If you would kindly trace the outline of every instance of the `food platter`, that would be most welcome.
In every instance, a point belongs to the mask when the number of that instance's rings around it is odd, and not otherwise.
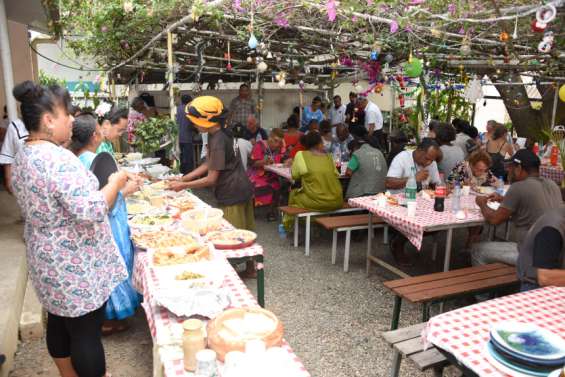
[[[176,265],[194,263],[209,260],[211,259],[211,253],[208,245],[203,245],[199,243],[194,243],[194,244],[172,247],[154,249],[150,249],[149,252],[150,262],[153,267],[159,267]]]
[[[225,278],[222,267],[213,261],[200,261],[202,262],[177,265],[165,266],[154,268],[155,275],[161,289],[178,289],[182,290],[190,288],[220,288]]]
[[[189,234],[177,231],[149,231],[138,234],[134,234],[133,238],[136,245],[144,249],[152,249],[173,247],[182,246],[187,246],[200,243],[196,238]]]
[[[232,250],[245,248],[251,246],[255,241],[257,237],[257,234],[251,231],[240,229],[233,230],[215,231],[207,234],[207,239],[213,244],[216,249],[225,250]]]
[[[155,207],[148,202],[144,200],[134,199],[127,199],[126,203],[128,215],[137,215],[150,213],[155,211],[159,209]]]
[[[130,227],[139,228],[139,229],[156,230],[165,228],[170,226],[175,222],[172,216],[166,213],[161,213],[159,214],[153,214],[149,215],[145,214],[141,214],[133,217],[130,221]]]

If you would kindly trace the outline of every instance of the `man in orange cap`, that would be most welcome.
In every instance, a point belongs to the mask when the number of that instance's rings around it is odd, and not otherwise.
[[[253,199],[253,187],[247,176],[241,160],[237,146],[230,131],[223,129],[222,126],[227,114],[222,102],[217,98],[212,96],[202,96],[195,99],[187,105],[185,112],[187,117],[201,133],[208,133],[208,144],[206,161],[200,166],[177,181],[169,181],[169,188],[176,191],[197,188],[212,187],[219,207],[224,213],[224,218],[237,228],[241,229],[254,230],[255,226]],[[253,273],[251,269],[254,264],[248,265],[247,273]]]

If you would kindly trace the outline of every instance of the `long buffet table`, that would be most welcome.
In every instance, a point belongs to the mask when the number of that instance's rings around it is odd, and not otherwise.
[[[135,288],[144,298],[142,305],[146,315],[153,341],[153,376],[194,376],[194,374],[184,370],[183,363],[182,338],[182,322],[188,318],[177,316],[165,308],[156,303],[154,294],[160,287],[154,271],[149,264],[147,253],[138,249],[135,255],[132,280]],[[214,260],[221,266],[224,277],[222,288],[228,294],[230,301],[229,308],[257,307],[259,304],[228,261],[252,258],[257,261],[258,279],[262,281],[264,275],[263,262],[263,249],[258,243],[246,248],[237,250],[214,250],[212,254]],[[289,353],[288,364],[285,371],[287,376],[306,377],[310,376],[300,360],[293,352],[289,345],[284,341],[282,347]],[[258,294],[262,302],[263,287],[258,285]],[[199,206],[209,206],[198,198],[194,196]],[[224,221],[223,228],[233,228],[230,224]]]

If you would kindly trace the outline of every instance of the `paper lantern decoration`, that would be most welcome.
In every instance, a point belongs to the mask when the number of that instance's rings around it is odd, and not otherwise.
[[[272,59],[273,57],[272,53],[269,51],[267,54],[266,58],[268,59]]]
[[[228,62],[226,66],[226,70],[229,72],[230,72],[234,69],[233,68],[230,62]]]
[[[279,88],[282,88],[286,85],[286,81],[283,79],[279,81],[278,84]]]
[[[266,71],[268,67],[266,63],[263,61],[261,61],[261,62],[257,64],[257,71],[261,73],[265,72]]]
[[[248,64],[249,63],[252,63],[253,62],[253,58],[250,56],[248,56],[246,60]]]
[[[414,78],[419,77],[423,70],[423,61],[417,58],[412,58],[411,60],[403,64],[404,73],[409,77]]]
[[[506,32],[501,32],[499,36],[500,41],[505,42],[509,40],[509,34]]]
[[[471,54],[472,50],[471,48],[470,41],[466,38],[465,38],[460,48],[460,50],[461,54],[466,56]]]
[[[370,60],[374,61],[378,60],[379,53],[376,51],[371,51],[370,56]]]
[[[385,57],[385,62],[387,63],[391,63],[394,59],[392,55],[391,54],[387,54]]]
[[[248,43],[248,47],[253,50],[254,49],[256,49],[258,45],[258,41],[254,35],[255,34],[251,33]]]
[[[565,84],[564,84],[560,87],[559,92],[559,97],[561,101],[565,102]]]

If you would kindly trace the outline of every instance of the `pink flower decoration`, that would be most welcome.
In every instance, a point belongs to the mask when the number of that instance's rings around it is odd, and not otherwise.
[[[337,9],[336,5],[335,0],[328,0],[326,4],[327,13],[328,17],[328,20],[331,22],[335,21],[337,14]]]
[[[233,8],[239,12],[244,14],[245,10],[241,5],[241,0],[233,0]]]
[[[275,16],[274,23],[277,25],[281,27],[285,28],[289,27],[289,22],[285,17],[283,14],[279,13]]]
[[[410,4],[413,5],[417,5],[421,4],[425,2],[425,0],[412,0]]]
[[[390,24],[390,33],[396,33],[398,31],[399,27],[398,23],[396,21],[392,21]]]
[[[352,16],[352,22],[357,22],[358,20],[357,16],[353,15],[355,16]]]
[[[455,4],[451,3],[450,5],[449,3],[447,10],[448,8],[448,11],[452,16],[455,15],[456,9],[457,9]]]
[[[374,2],[373,0],[367,0],[367,6],[372,6]]]

